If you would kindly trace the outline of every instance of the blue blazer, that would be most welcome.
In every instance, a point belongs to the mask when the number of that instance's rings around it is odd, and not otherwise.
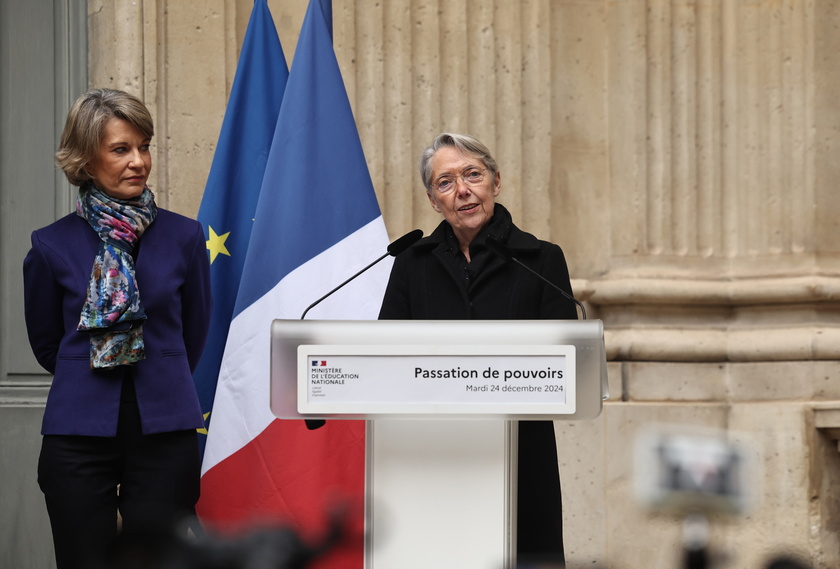
[[[24,261],[25,316],[29,340],[37,361],[54,376],[46,405],[41,434],[116,436],[124,368],[90,370],[90,346],[88,334],[76,331],[86,295],[93,261],[99,246],[99,238],[86,221],[74,213],[32,233],[32,247]],[[211,302],[208,257],[202,228],[197,221],[159,208],[157,218],[144,232],[136,252],[136,275],[141,298],[147,317],[143,325],[146,358],[133,367],[134,383],[143,431],[147,434],[201,428],[204,423],[192,376],[205,344],[210,322]]]

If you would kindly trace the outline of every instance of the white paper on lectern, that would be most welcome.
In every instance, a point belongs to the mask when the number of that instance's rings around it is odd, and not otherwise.
[[[464,414],[527,413],[563,415],[575,413],[576,391],[576,351],[573,345],[513,345],[504,347],[479,345],[299,345],[298,350],[298,412],[303,413],[335,413],[350,410],[359,413],[434,413],[444,404],[451,412]]]

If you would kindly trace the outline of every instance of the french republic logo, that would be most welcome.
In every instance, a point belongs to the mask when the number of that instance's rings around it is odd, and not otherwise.
[[[314,367],[322,367],[327,365],[327,362],[324,360],[312,360],[311,364],[313,368]]]

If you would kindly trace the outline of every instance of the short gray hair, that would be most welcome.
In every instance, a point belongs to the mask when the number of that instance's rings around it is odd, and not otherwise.
[[[430,146],[422,152],[419,163],[421,179],[427,192],[431,191],[432,178],[431,160],[437,150],[446,147],[454,147],[465,153],[473,155],[480,159],[492,174],[495,181],[498,170],[498,165],[485,144],[470,135],[453,133],[442,133],[437,135]]]

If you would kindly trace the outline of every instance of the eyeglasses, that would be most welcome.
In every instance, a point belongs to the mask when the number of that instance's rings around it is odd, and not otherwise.
[[[431,185],[432,189],[441,194],[445,194],[455,189],[456,185],[456,179],[459,178],[468,186],[473,187],[479,185],[484,181],[486,169],[481,169],[472,167],[466,169],[456,176],[448,175],[441,176],[438,180]]]

